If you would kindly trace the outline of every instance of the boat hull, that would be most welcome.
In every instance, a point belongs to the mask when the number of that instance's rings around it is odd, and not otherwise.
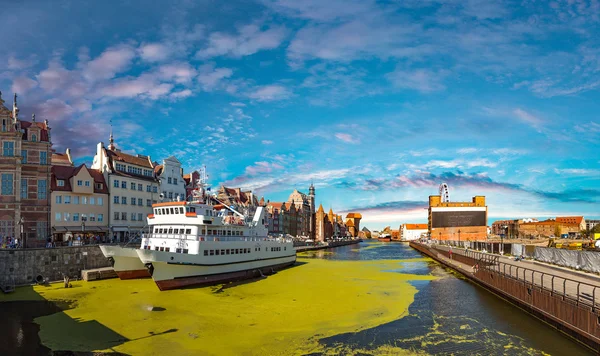
[[[146,250],[137,250],[138,254],[140,258],[146,265],[151,272],[152,277],[158,287],[161,291],[186,287],[191,286],[203,286],[238,280],[250,279],[279,270],[286,268],[294,264],[296,260],[296,255],[278,256],[273,258],[244,261],[233,263],[208,265],[204,265],[188,263],[175,263],[167,262],[171,253]]]
[[[120,246],[106,245],[101,245],[100,247],[105,257],[110,259],[112,266],[119,278],[123,280],[127,279],[148,278],[152,276],[139,258],[135,248],[125,248]]]

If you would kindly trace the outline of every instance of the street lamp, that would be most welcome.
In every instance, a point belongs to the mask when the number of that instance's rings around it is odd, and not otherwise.
[[[18,223],[20,227],[20,236],[22,243],[23,248],[25,248],[26,247],[26,243],[25,243],[23,231],[24,231],[24,218],[22,217],[20,217],[20,219]]]
[[[501,234],[501,244],[500,248],[501,246],[500,254],[504,255],[503,254],[504,247],[503,244],[503,240],[504,234]],[[508,235],[508,225],[505,225],[503,226],[505,230],[505,234]]]
[[[460,235],[461,231],[459,228],[458,233],[458,244],[460,248]]]

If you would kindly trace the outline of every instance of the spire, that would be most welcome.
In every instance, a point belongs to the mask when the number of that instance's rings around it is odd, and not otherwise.
[[[35,113],[33,113],[32,116],[32,122],[35,123],[36,122]]]
[[[324,212],[324,210],[322,206],[322,204],[320,204],[318,210],[318,212]]]
[[[4,101],[2,98],[2,91],[0,91],[0,105],[3,105]]]
[[[313,196],[314,198],[315,194],[315,189],[312,181],[311,180],[311,184],[309,188],[309,196]]]
[[[108,149],[110,150],[114,150],[115,148],[113,135],[112,126],[112,118],[110,121],[110,129],[109,144]]]

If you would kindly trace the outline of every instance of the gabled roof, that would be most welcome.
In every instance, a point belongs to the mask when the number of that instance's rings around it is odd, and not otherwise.
[[[41,122],[32,122],[19,120],[21,128],[24,130],[23,137],[24,140],[27,140],[29,130],[34,127],[40,129],[40,137],[38,137],[38,141],[47,142],[49,141],[48,128],[45,123]]]
[[[135,156],[130,154],[125,153],[119,150],[114,150],[106,149],[105,148],[108,158],[117,162],[122,162],[144,167],[147,168],[152,169],[154,168],[150,160],[147,156],[143,156],[139,155]]]
[[[72,191],[72,187],[70,183],[70,179],[78,174],[81,169],[86,169],[94,181],[94,193],[103,194],[108,194],[108,188],[105,182],[104,177],[99,170],[90,169],[84,164],[76,167],[72,166],[54,166],[50,169],[52,173],[51,178],[51,187],[52,191]],[[57,181],[62,179],[64,182],[64,186],[58,186]],[[102,184],[102,188],[97,188],[96,183]]]
[[[346,219],[354,218],[358,219],[362,219],[362,215],[359,213],[348,213],[346,217]]]

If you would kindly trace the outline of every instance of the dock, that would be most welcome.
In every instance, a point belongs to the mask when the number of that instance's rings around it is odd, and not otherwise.
[[[86,281],[100,280],[104,279],[117,278],[117,274],[112,267],[103,267],[105,268],[90,269],[81,271],[81,278]]]
[[[506,300],[595,351],[600,354],[600,279],[596,276],[582,272],[576,274],[572,271],[561,271],[554,267],[522,260],[516,261],[513,258],[471,250],[432,244],[411,242],[410,246],[440,263],[460,273],[469,280]]]

